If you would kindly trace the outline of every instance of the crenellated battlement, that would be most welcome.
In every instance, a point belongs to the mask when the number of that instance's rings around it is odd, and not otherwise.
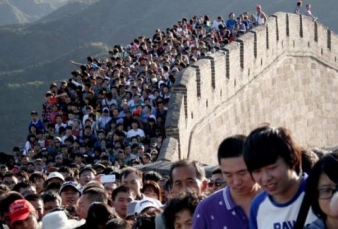
[[[277,126],[285,126],[291,129],[301,144],[306,147],[326,147],[334,145],[338,142],[338,116],[332,114],[338,112],[338,100],[335,95],[338,88],[338,66],[337,62],[338,48],[338,36],[321,24],[301,15],[282,13],[277,13],[269,17],[267,25],[258,27],[240,37],[220,51],[197,62],[180,73],[176,80],[169,106],[166,124],[166,132],[170,148],[163,147],[161,151],[160,160],[171,160],[186,158],[195,159],[207,164],[216,164],[216,153],[219,143],[226,137],[233,134],[247,134],[251,129],[264,122],[268,122]]]

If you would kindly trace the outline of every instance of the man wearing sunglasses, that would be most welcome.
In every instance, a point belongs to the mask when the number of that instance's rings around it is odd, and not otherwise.
[[[226,185],[226,183],[223,178],[222,171],[220,168],[213,169],[211,179],[209,180],[208,187],[208,191],[210,195],[219,190],[224,188]]]
[[[244,135],[236,135],[225,139],[220,145],[218,149],[218,160],[223,177],[228,186],[210,196],[199,204],[194,214],[193,221],[193,229],[226,228],[247,229],[249,225],[248,217],[251,201],[260,191],[260,187],[254,182],[249,172],[248,171],[243,158],[243,148],[246,138]]]

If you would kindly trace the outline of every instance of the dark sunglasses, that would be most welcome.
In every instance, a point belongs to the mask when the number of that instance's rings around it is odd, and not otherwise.
[[[219,187],[226,183],[227,182],[217,181],[211,181],[208,183],[208,187],[211,188],[215,185],[217,187]]]

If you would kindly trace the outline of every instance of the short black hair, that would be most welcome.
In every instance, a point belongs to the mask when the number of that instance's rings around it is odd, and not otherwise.
[[[218,159],[218,162],[220,165],[221,159],[229,158],[238,157],[242,156],[243,152],[243,149],[246,138],[246,136],[242,135],[233,135],[235,136],[231,136],[223,140],[219,146],[217,155]]]
[[[143,179],[142,177],[143,182],[147,180],[151,180],[157,182],[162,179],[161,173],[160,175],[158,172],[154,171],[147,171],[143,173]]]
[[[42,200],[42,199],[39,195],[35,194],[30,194],[26,196],[25,195],[25,199],[28,201],[35,201]]]
[[[41,194],[41,199],[42,197],[43,203],[45,203],[54,201],[58,201],[61,205],[62,200],[61,197],[58,193],[52,191],[49,191],[45,192]]]
[[[213,170],[211,174],[213,175],[216,174],[222,174],[222,172],[221,168],[217,167],[217,168]]]
[[[243,152],[244,160],[250,173],[265,166],[270,165],[276,162],[279,157],[281,157],[289,167],[290,169],[295,170],[298,175],[300,174],[301,170],[301,149],[297,144],[292,136],[291,131],[283,127],[274,128],[269,125],[264,125],[253,130],[249,135],[245,143]]]
[[[35,188],[34,184],[30,183],[26,181],[22,181],[24,182],[20,182],[14,185],[14,188],[13,186],[12,191],[15,191],[20,193],[20,189],[24,188],[28,188],[34,186]]]
[[[130,193],[132,192],[131,189],[126,186],[122,185],[113,190],[112,195],[112,200],[115,201],[116,196],[120,193]]]

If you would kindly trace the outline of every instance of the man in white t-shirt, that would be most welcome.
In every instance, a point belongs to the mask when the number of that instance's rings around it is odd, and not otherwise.
[[[266,125],[257,128],[250,133],[245,143],[243,156],[248,169],[254,179],[262,188],[265,191],[256,196],[251,205],[249,220],[250,229],[259,229],[272,228],[276,229],[289,228],[293,228],[305,194],[305,190],[307,175],[301,173],[301,152],[300,148],[294,140],[290,131],[282,127],[276,128]],[[318,219],[311,210],[307,216],[306,225]]]
[[[138,136],[140,136],[142,140],[143,138],[144,140],[145,136],[144,131],[142,129],[138,128],[139,126],[138,122],[135,120],[133,120],[131,126],[132,124],[132,129],[130,129],[127,133],[127,138],[130,139],[133,137]]]

